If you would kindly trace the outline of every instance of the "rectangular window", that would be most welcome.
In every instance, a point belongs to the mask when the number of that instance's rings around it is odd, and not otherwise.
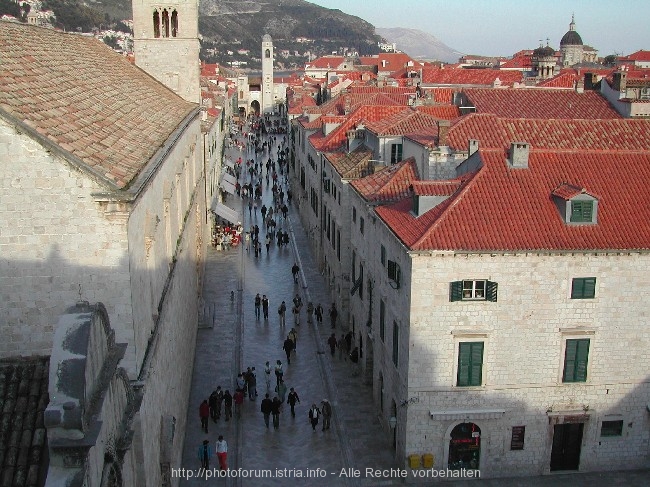
[[[523,450],[525,441],[525,426],[513,426],[511,436],[511,445],[510,450]]]
[[[392,356],[393,362],[396,367],[398,366],[399,352],[399,327],[396,322],[393,322],[393,347]]]
[[[399,264],[393,261],[388,260],[387,272],[389,280],[395,284],[391,284],[392,288],[399,289],[401,280],[401,270]]]
[[[306,183],[305,172],[304,167],[301,167],[300,170],[300,183],[303,190],[306,188]]]
[[[381,244],[380,253],[380,260],[383,267],[387,266],[386,265],[386,250],[384,246],[382,245]]]
[[[363,234],[364,234],[364,231],[365,221],[363,217],[360,217],[360,233]]]
[[[353,283],[356,282],[356,251],[353,250],[352,253],[352,281]]]
[[[588,278],[575,278],[572,280],[571,299],[592,299],[595,297],[596,277],[590,277]]]
[[[611,437],[622,436],[623,428],[623,420],[615,420],[613,421],[603,421],[602,424],[600,437]]]
[[[486,280],[463,280],[463,281],[450,282],[450,301],[486,301],[497,302],[498,283]]]
[[[357,215],[357,211],[355,207],[353,207],[352,210],[352,220],[355,224],[356,223]]]
[[[391,164],[395,164],[401,161],[402,159],[402,144],[392,144],[391,147]]]
[[[570,222],[593,222],[593,201],[571,201],[571,211]]]
[[[337,256],[339,263],[341,260],[341,237],[340,230],[337,229],[337,242],[336,246]]]
[[[484,342],[461,342],[459,345],[458,362],[457,379],[457,386],[461,387],[474,386],[478,386],[482,385],[482,370],[483,352]]]
[[[335,249],[336,247],[336,241],[335,236],[336,228],[336,224],[334,220],[332,220],[332,229],[331,233],[332,237],[331,240],[332,248]]]
[[[384,342],[385,340],[385,302],[382,300],[380,300],[379,315],[379,332],[381,341]]]
[[[359,297],[362,301],[363,299],[363,295],[364,267],[361,263],[359,266]]]
[[[563,378],[563,382],[567,383],[576,382],[586,382],[587,378],[587,370],[590,339],[566,339],[566,345]]]

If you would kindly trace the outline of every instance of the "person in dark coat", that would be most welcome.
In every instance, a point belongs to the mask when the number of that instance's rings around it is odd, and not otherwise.
[[[204,432],[208,434],[208,421],[210,414],[210,409],[209,405],[208,400],[204,400],[201,404],[199,408],[199,413],[201,422],[201,426]]]
[[[280,400],[276,395],[273,399],[272,403],[272,407],[273,425],[275,429],[279,429],[279,420],[281,409],[282,402]]]
[[[233,398],[228,389],[225,391],[223,401],[224,401],[225,419],[227,421],[229,421],[230,417],[232,417],[232,412]]]
[[[294,344],[292,340],[288,337],[284,340],[283,349],[284,350],[287,358],[287,362],[290,366],[291,351],[292,352],[294,348]]]
[[[300,403],[300,400],[298,395],[295,391],[293,387],[291,387],[287,398],[287,402],[290,406],[291,414],[295,419],[295,407],[296,403]]]
[[[332,333],[327,342],[330,348],[330,350],[332,357],[334,357],[336,348],[337,346],[337,341],[336,337],[334,333]]]
[[[260,409],[263,414],[265,423],[267,430],[269,427],[269,422],[273,407],[273,402],[270,398],[269,394],[267,393],[261,403]]]
[[[318,424],[320,414],[321,414],[315,403],[313,403],[308,413],[311,424],[313,431],[315,431]]]

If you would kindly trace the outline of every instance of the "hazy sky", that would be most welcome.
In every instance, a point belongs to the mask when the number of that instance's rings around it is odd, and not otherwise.
[[[307,0],[326,8],[339,9],[348,14],[357,16],[378,27],[409,27],[428,32],[453,49],[468,54],[509,56],[522,49],[533,49],[539,46],[539,39],[548,40],[551,46],[558,50],[561,37],[568,31],[572,13],[575,13],[576,30],[580,35],[584,43],[598,50],[600,57],[615,53],[629,54],[641,49],[650,50],[650,1],[646,0],[410,0]]]

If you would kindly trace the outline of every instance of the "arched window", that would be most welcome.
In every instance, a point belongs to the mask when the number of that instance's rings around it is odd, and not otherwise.
[[[153,14],[153,19],[154,37],[159,39],[160,35],[160,17],[159,13],[156,9]]]
[[[270,49],[266,49],[265,53],[265,57],[268,58],[272,57],[271,56]]]
[[[172,37],[177,37],[178,29],[178,15],[176,10],[175,9],[172,13],[171,20],[171,33]]]
[[[167,9],[163,10],[162,18],[163,30],[163,37],[164,37],[168,38],[170,33],[170,23],[169,14],[167,10],[165,10]]]

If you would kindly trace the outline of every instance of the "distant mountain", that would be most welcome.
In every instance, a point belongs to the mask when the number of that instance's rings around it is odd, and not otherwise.
[[[397,44],[397,49],[406,53],[414,59],[423,60],[436,60],[451,63],[456,63],[463,54],[447,46],[434,36],[430,34],[417,29],[403,28],[376,28],[376,33],[386,39],[388,42]]]

